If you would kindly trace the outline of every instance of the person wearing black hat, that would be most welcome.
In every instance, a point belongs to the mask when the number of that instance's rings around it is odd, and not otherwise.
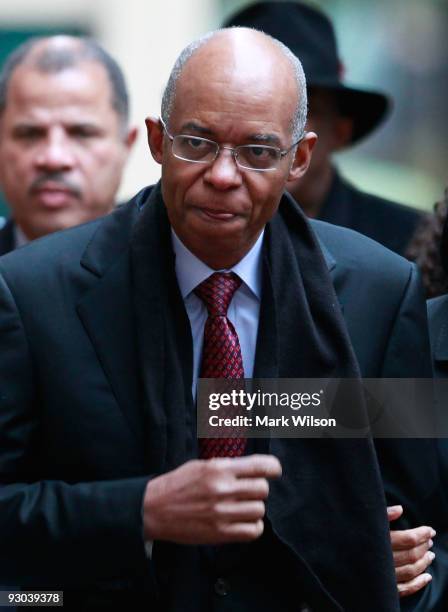
[[[389,98],[382,93],[347,86],[343,81],[344,68],[339,58],[335,33],[331,22],[325,14],[315,7],[298,2],[267,2],[254,3],[232,16],[224,23],[224,27],[245,26],[261,30],[286,44],[300,59],[304,68],[309,92],[309,111],[307,128],[317,133],[319,137],[310,167],[306,175],[298,181],[288,182],[288,189],[308,216],[353,229],[375,240],[402,256],[422,214],[417,210],[361,191],[340,175],[332,160],[332,154],[359,142],[376,128],[386,118],[391,106]]]

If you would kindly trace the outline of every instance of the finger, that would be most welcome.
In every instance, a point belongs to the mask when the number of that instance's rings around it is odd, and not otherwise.
[[[432,576],[428,572],[417,577],[410,581],[403,583],[399,583],[397,586],[400,597],[406,597],[411,595],[417,592],[427,585],[432,580]]]
[[[269,493],[269,482],[264,478],[255,478],[251,479],[245,478],[240,478],[235,480],[232,497],[236,499],[255,500],[263,500],[267,498]]]
[[[403,513],[403,507],[400,505],[394,505],[396,506],[391,506],[387,507],[387,512],[388,520],[391,521],[397,520]]]
[[[251,522],[235,522],[229,523],[225,522],[219,526],[217,535],[218,539],[217,543],[221,542],[245,542],[254,540],[262,535],[264,528],[264,524],[262,519]]]
[[[435,557],[434,552],[428,551],[424,557],[415,563],[396,568],[396,574],[397,582],[407,582],[411,580],[424,572],[429,565],[431,564]]]
[[[278,459],[272,455],[253,454],[248,456],[235,458],[225,458],[220,461],[227,462],[226,464],[238,478],[244,477],[249,478],[265,477],[266,478],[276,478],[280,477],[282,472],[281,465]]]
[[[430,541],[424,543],[417,547],[407,550],[401,550],[397,551],[393,550],[394,564],[396,568],[402,566],[409,564],[412,564],[424,557],[428,550],[432,545],[432,540],[428,540]]]
[[[223,520],[227,522],[253,522],[263,518],[265,513],[265,504],[261,501],[246,501],[242,502],[223,502],[215,504],[212,511],[219,516]]]
[[[410,549],[414,548],[428,541],[435,536],[436,532],[430,527],[426,526],[416,528],[407,530],[391,530],[390,533],[392,547],[394,551]]]

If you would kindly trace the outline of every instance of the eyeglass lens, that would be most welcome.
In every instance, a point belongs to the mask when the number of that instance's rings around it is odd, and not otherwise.
[[[216,143],[207,139],[183,135],[179,135],[173,138],[173,154],[185,160],[195,162],[210,163],[214,161],[219,151],[219,145]],[[280,158],[280,151],[276,148],[263,145],[242,145],[234,148],[234,155],[236,160],[239,165],[250,169],[257,169],[261,170],[272,169],[276,166]]]

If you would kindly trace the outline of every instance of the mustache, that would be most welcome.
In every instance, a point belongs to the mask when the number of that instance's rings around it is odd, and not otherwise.
[[[29,194],[31,195],[35,191],[46,185],[49,181],[53,185],[58,185],[63,189],[68,191],[76,197],[80,199],[82,195],[81,189],[74,183],[66,178],[63,172],[45,172],[36,177],[32,182],[29,188]]]

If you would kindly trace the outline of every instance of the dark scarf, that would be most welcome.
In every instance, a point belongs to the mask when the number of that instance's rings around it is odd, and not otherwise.
[[[282,199],[278,211],[267,227],[264,249],[265,271],[264,281],[271,285],[278,330],[278,377],[313,378],[356,378],[360,376],[359,369],[340,309],[326,262],[314,233],[305,215],[289,195],[285,194]]]

